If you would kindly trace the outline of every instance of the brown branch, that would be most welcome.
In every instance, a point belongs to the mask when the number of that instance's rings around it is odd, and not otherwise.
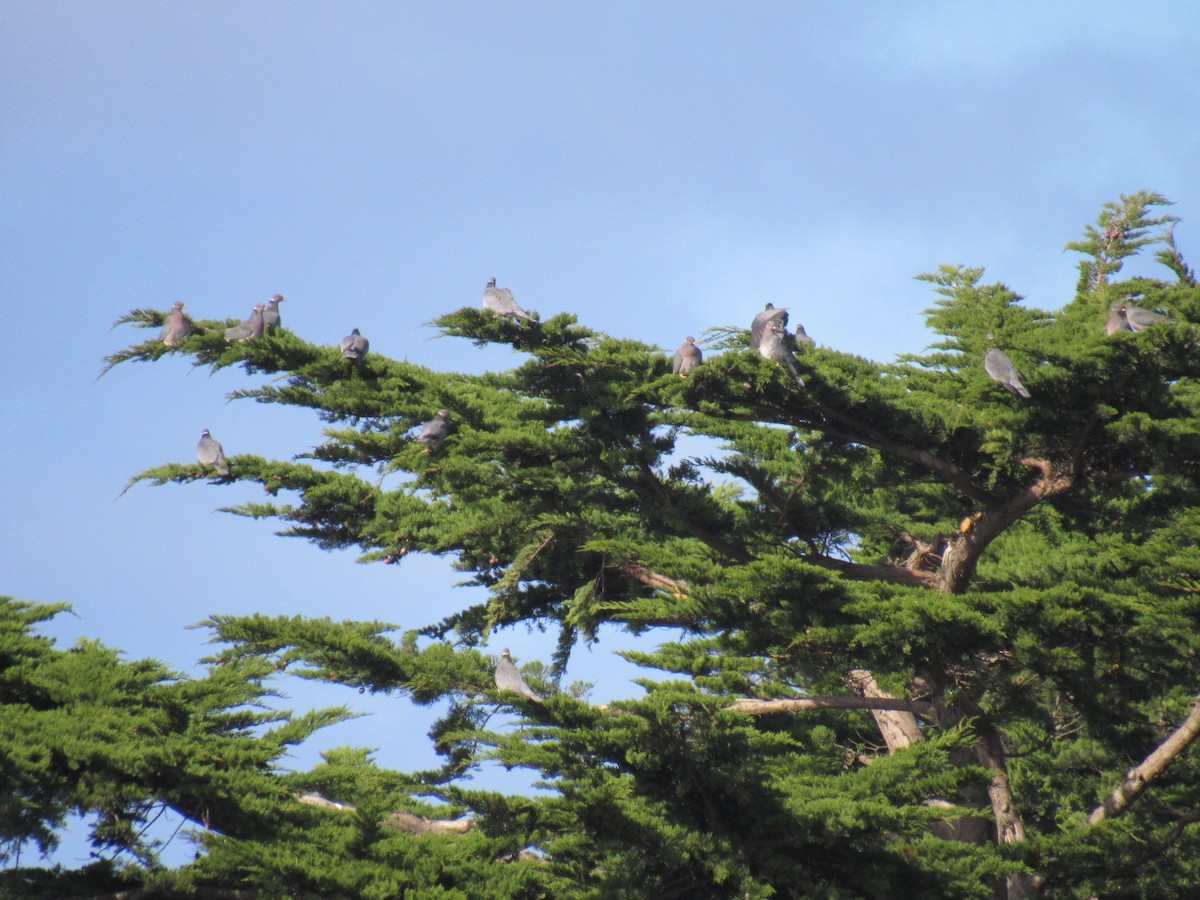
[[[927,704],[886,697],[863,697],[835,695],[766,700],[749,698],[740,699],[723,710],[757,716],[779,713],[828,709],[849,710],[883,710],[904,712],[913,715],[932,715],[932,710]]]
[[[1200,697],[1198,697],[1184,721],[1165,741],[1156,748],[1137,766],[1128,772],[1123,780],[1104,802],[1093,811],[1087,820],[1090,827],[1108,818],[1118,815],[1137,799],[1147,786],[1181,755],[1200,733]]]
[[[966,592],[980,557],[989,544],[1004,531],[1046,498],[1066,492],[1075,484],[1070,474],[1055,471],[1051,463],[1046,460],[1028,458],[1021,460],[1022,464],[1038,469],[1043,475],[1036,483],[1019,491],[1007,501],[972,516],[973,525],[949,541],[944,555],[938,588],[944,594],[956,594]]]
[[[691,587],[687,580],[673,579],[651,570],[640,563],[630,560],[622,560],[617,563],[617,568],[644,584],[655,589],[666,590],[679,597],[686,597]]]
[[[466,833],[474,828],[476,821],[472,818],[452,820],[440,820],[430,819],[403,811],[393,811],[386,816],[382,824],[390,829],[421,835],[432,833],[442,834],[449,833]],[[305,805],[351,813],[357,812],[357,808],[352,805],[338,803],[328,799],[317,793],[307,793],[294,797],[297,801]]]
[[[848,426],[847,431],[827,423],[807,423],[813,427],[839,439],[866,445],[908,461],[932,473],[967,496],[981,503],[994,503],[997,497],[976,482],[967,472],[923,449],[910,446],[879,433],[848,416],[813,402],[814,406],[828,419],[833,418]]]
[[[860,563],[823,555],[803,556],[805,562],[835,571],[848,579],[858,581],[879,581],[913,587],[938,588],[938,578],[928,573],[912,570],[900,564],[889,562],[880,564]]]

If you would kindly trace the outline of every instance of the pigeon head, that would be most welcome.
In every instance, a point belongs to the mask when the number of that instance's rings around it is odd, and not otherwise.
[[[504,648],[501,655],[502,659],[511,659],[509,648]]]
[[[183,309],[186,305],[181,301],[175,301],[173,305],[173,309]]]
[[[442,419],[447,419],[450,415],[450,411],[444,408],[439,410],[437,414],[437,418]]]
[[[203,429],[201,437],[206,438],[211,437],[211,435],[209,429],[205,428],[206,429]]]
[[[493,288],[496,287],[496,278],[492,276],[487,283],[487,287]]]
[[[685,344],[694,345],[695,343],[695,338],[692,336],[686,336],[685,339]]]
[[[270,301],[277,303],[282,302],[286,299],[278,293],[271,296]]]

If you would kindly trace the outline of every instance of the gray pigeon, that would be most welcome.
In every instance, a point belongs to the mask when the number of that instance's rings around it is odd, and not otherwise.
[[[427,452],[437,451],[442,445],[449,432],[449,422],[450,410],[443,408],[436,414],[435,418],[424,424],[421,431],[416,440],[424,445]]]
[[[1107,335],[1111,336],[1119,332],[1128,330],[1128,323],[1124,316],[1124,305],[1116,304],[1110,308],[1110,315],[1106,323],[1105,327]]]
[[[225,334],[227,341],[236,342],[261,338],[264,332],[263,314],[266,307],[261,304],[254,306],[250,317],[240,324],[226,329]]]
[[[511,291],[505,288],[497,288],[495,278],[491,278],[488,282],[483,293],[483,308],[502,316],[509,316],[515,319],[523,319],[532,321],[532,317],[528,314],[517,304]]]
[[[749,347],[753,349],[759,348],[769,323],[775,321],[780,323],[782,333],[786,335],[786,327],[789,319],[787,310],[783,308],[776,309],[772,303],[768,302],[762,312],[755,316],[750,329]]]
[[[1124,304],[1120,309],[1131,329],[1136,332],[1141,332],[1158,323],[1174,323],[1175,320],[1168,316],[1138,307],[1132,304]]]
[[[815,342],[806,332],[802,324],[798,324],[793,336],[797,345],[797,349],[806,350],[815,346]]]
[[[1004,352],[995,347],[991,347],[985,352],[984,363],[984,368],[987,375],[1006,389],[1028,400],[1031,396],[1022,382],[1020,375],[1011,361]]]
[[[520,671],[512,661],[509,650],[504,648],[495,672],[495,684],[500,690],[516,693],[530,700],[537,702],[543,702],[543,698],[538,695],[526,684]]]
[[[229,471],[222,445],[212,437],[208,429],[204,429],[197,447],[197,457],[201,465],[214,467],[219,476],[229,476]]]
[[[361,364],[369,351],[369,340],[361,334],[358,328],[354,328],[350,334],[343,338],[341,345],[341,353],[344,358],[357,364]]]
[[[673,357],[672,373],[686,378],[702,360],[702,351],[696,346],[695,337],[687,336],[683,344]]]
[[[165,322],[160,333],[160,339],[166,346],[173,346],[185,340],[191,333],[191,326],[182,311],[185,305],[182,301],[176,301]]]
[[[267,333],[271,333],[281,326],[281,318],[278,304],[286,299],[281,294],[275,294],[269,300],[263,315],[264,328]]]
[[[760,353],[764,358],[782,365],[789,370],[799,387],[804,388],[805,384],[799,373],[793,353],[786,341],[786,333],[783,323],[777,318],[768,320],[761,337],[758,347]]]

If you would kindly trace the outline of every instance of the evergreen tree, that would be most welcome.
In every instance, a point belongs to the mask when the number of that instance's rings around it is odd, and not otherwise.
[[[230,346],[221,321],[199,321],[172,347],[153,339],[110,357],[108,365],[180,352],[213,369],[235,364],[285,379],[235,392],[238,398],[312,408],[327,425],[322,445],[293,462],[234,455],[228,481],[259,482],[275,499],[234,508],[327,548],[358,547],[364,559],[393,563],[414,552],[448,555],[490,599],[388,639],[388,624],[216,616],[208,624],[224,644],[213,673],[279,671],[405,696],[417,703],[450,702],[431,735],[445,762],[437,771],[404,775],[378,770],[362,752],[340,751],[304,776],[270,776],[271,742],[252,744],[258,776],[234,805],[207,803],[208,854],[172,877],[176,886],[249,887],[280,895],[770,897],[1186,896],[1200,880],[1200,766],[1189,746],[1200,729],[1200,330],[1200,294],[1158,195],[1142,191],[1110,204],[1072,249],[1082,254],[1077,295],[1057,312],[1034,310],[980,269],[949,265],[925,277],[937,295],[927,321],[938,339],[927,353],[881,364],[823,347],[796,346],[803,389],[785,367],[748,348],[745,328],[713,327],[703,363],[682,379],[659,348],[593,331],[566,313],[525,322],[467,307],[434,320],[444,335],[514,347],[527,362],[501,374],[440,373],[372,353],[357,365],[286,330]],[[557,686],[573,648],[608,622],[651,637],[662,627],[684,636],[627,657],[665,676],[642,682],[644,697],[600,707]],[[549,668],[525,667],[541,703],[493,687],[494,659],[477,649],[494,631],[520,622],[556,630],[559,644]],[[471,790],[460,776],[487,758],[537,772],[549,791],[532,798]],[[992,345],[1008,356],[1032,395],[1027,400],[990,379],[982,361]],[[1121,277],[1125,262],[1152,246],[1171,278]],[[192,482],[210,475],[198,464],[165,464],[133,480]],[[450,410],[450,433],[435,451],[413,439],[439,409]],[[1162,311],[1171,319],[1137,333],[1125,327],[1128,307]],[[711,455],[686,457],[676,448],[684,435],[708,439]],[[137,309],[122,320],[158,330],[167,313]],[[492,727],[497,703],[520,715],[516,730]],[[279,827],[263,832],[253,812],[269,808]]]

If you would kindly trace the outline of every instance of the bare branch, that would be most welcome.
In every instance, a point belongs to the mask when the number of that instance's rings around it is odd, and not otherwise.
[[[875,721],[891,754],[921,741],[923,737],[914,714],[920,709],[922,715],[932,718],[936,711],[932,704],[917,701],[909,704],[909,709],[883,707],[879,706],[871,707]],[[867,699],[877,702],[888,698],[869,671],[859,669],[850,671],[847,681]]]
[[[449,833],[465,833],[473,829],[475,824],[474,817],[454,820],[434,820],[403,811],[392,811],[383,821],[383,826],[396,830],[421,835],[432,833],[442,834]],[[357,808],[351,805],[338,803],[328,799],[317,793],[309,793],[296,796],[297,801],[305,805],[351,813],[357,812]]]
[[[1102,805],[1097,807],[1088,818],[1088,826],[1094,825],[1106,819],[1120,814],[1137,799],[1147,786],[1184,752],[1200,733],[1200,697],[1198,697],[1184,721],[1167,739],[1145,758],[1143,762],[1130,771]]]
[[[630,560],[624,560],[617,563],[619,569],[649,587],[668,591],[680,597],[686,597],[691,587],[687,580],[674,579],[656,572],[637,562]]]
[[[932,709],[926,704],[885,697],[823,696],[765,700],[747,698],[739,700],[724,709],[726,711],[756,716],[761,715],[829,709],[846,710],[884,710],[904,712],[909,714],[932,715]]]

